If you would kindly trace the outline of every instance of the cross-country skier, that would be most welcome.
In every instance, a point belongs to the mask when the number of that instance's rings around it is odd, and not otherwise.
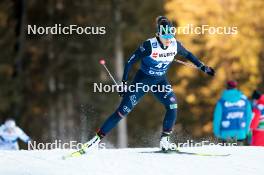
[[[167,79],[166,73],[174,59],[174,57],[178,54],[189,60],[202,71],[214,77],[214,71],[212,68],[205,65],[196,57],[190,52],[184,48],[180,42],[175,39],[172,33],[172,25],[167,18],[163,16],[159,16],[156,20],[157,33],[155,37],[148,39],[140,45],[128,60],[125,66],[122,82],[127,82],[129,71],[134,63],[140,60],[141,62],[141,68],[137,72],[131,85],[139,84],[149,86],[153,85],[167,87],[170,85]],[[111,129],[115,127],[120,120],[126,117],[144,95],[146,92],[142,89],[139,88],[138,91],[131,91],[120,93],[123,98],[119,106],[112,115],[111,114],[98,131],[97,131],[95,136],[88,142],[84,145],[82,150],[84,151],[90,147],[98,146],[98,145],[102,138],[108,134]],[[177,100],[173,91],[158,91],[152,92],[159,102],[163,104],[166,109],[166,113],[163,122],[163,129],[161,135],[160,143],[161,149],[168,149],[170,142],[170,135],[176,120],[177,106]]]
[[[24,142],[26,143],[30,142],[30,137],[26,135],[23,131],[23,130],[16,126],[16,124],[14,120],[10,118],[6,120],[4,124],[0,126],[0,150],[18,150],[19,148],[18,143],[18,139],[20,139]]]

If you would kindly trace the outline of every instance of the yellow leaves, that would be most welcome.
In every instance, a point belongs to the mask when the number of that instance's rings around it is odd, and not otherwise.
[[[214,2],[215,1],[207,0],[200,1],[188,0],[171,0],[173,1],[168,1],[165,5],[165,10],[170,13],[167,15],[172,19],[178,21],[180,25],[189,24],[187,23],[197,24],[202,21],[206,21],[206,18],[201,18],[209,12],[210,16],[214,16],[222,10],[219,6],[220,5]],[[207,6],[203,5],[207,3]]]
[[[201,87],[199,90],[200,93],[206,98],[210,97],[210,90],[209,92],[208,87]],[[211,90],[211,87],[210,88]]]
[[[196,100],[196,96],[193,94],[189,94],[188,96],[187,94],[186,101],[190,104],[194,104]]]
[[[210,62],[216,66],[221,64],[221,62],[228,61],[228,72],[240,72],[242,69],[245,74],[258,74],[257,62],[261,48],[261,41],[255,28],[254,25],[261,25],[257,22],[264,20],[264,13],[260,16],[256,16],[255,8],[261,10],[260,6],[264,8],[264,2],[257,1],[257,3],[244,0],[235,0],[231,1],[225,0],[214,1],[210,0],[170,0],[164,5],[170,19],[175,20],[180,27],[192,23],[198,26],[205,24],[217,27],[219,26],[224,27],[237,27],[238,34],[232,35],[217,34],[213,35],[206,34],[202,35],[178,35],[177,38],[181,40],[187,48],[188,48],[197,55],[199,53],[203,53],[210,58]],[[185,75],[186,75],[186,70],[179,70]],[[241,78],[244,76],[241,73]],[[208,61],[207,59],[202,61]]]
[[[239,83],[239,87],[246,95],[250,95],[252,91],[256,88],[261,81],[261,77],[259,67],[261,61],[260,54],[263,49],[264,23],[264,0],[258,0],[250,1],[246,0],[168,0],[165,4],[165,9],[169,18],[177,23],[177,27],[183,27],[193,23],[194,27],[205,25],[216,27],[237,27],[237,34],[215,34],[211,35],[207,33],[203,34],[176,34],[177,40],[181,41],[185,47],[201,59],[206,64],[210,65],[216,69],[216,76],[213,78],[208,78],[202,77],[194,71],[184,67],[179,68],[175,74],[178,83],[174,87],[177,93],[181,96],[185,97],[185,103],[195,105],[195,115],[209,119],[213,108],[223,89],[225,89],[225,84],[227,80],[237,80]],[[210,123],[202,129],[204,133],[210,131]],[[190,115],[194,109],[185,112],[185,115]],[[203,104],[207,106],[208,110],[202,109]]]
[[[212,122],[210,121],[211,122],[207,122],[202,128],[203,132],[208,133],[212,131]]]
[[[188,84],[188,81],[185,79],[181,79],[180,83],[176,86],[173,86],[173,89],[176,94],[185,94],[186,93],[186,89]]]

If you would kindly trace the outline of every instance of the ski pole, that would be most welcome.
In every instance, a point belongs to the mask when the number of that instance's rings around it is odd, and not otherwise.
[[[190,63],[185,62],[180,60],[175,59],[174,61],[184,65],[192,68],[199,69],[199,68],[194,65]]]
[[[105,69],[108,73],[115,85],[119,85],[118,84],[110,72],[105,64],[105,60],[103,59],[102,58],[99,62]]]

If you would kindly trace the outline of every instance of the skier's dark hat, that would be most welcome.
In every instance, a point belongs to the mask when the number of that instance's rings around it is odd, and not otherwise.
[[[158,35],[162,38],[166,39],[170,39],[174,38],[174,36],[171,32],[171,27],[173,27],[171,22],[166,18],[168,17],[162,16],[158,16],[156,19],[156,26],[157,30],[156,28]],[[163,30],[161,32],[161,28],[165,30]]]

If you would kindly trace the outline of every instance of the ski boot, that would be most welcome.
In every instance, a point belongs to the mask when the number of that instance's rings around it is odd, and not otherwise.
[[[98,149],[99,144],[101,140],[100,136],[96,134],[92,139],[87,142],[83,144],[81,150],[86,151],[89,149]]]
[[[177,149],[176,145],[171,143],[170,140],[170,136],[171,132],[162,132],[162,133],[160,141],[160,149],[165,152],[172,150],[176,150]]]

